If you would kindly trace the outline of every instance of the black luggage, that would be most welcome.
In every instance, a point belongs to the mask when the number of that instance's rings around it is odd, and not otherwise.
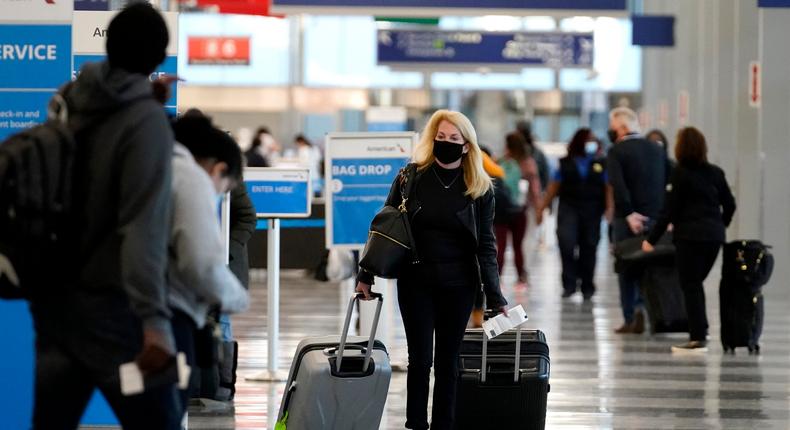
[[[652,334],[678,332],[688,332],[689,328],[684,296],[680,283],[677,268],[674,258],[668,261],[646,265],[643,270],[640,285],[641,294],[644,300],[650,323],[650,330]]]
[[[544,335],[541,331],[516,328],[489,341],[481,329],[467,329],[462,343],[459,361],[459,374],[455,422],[459,430],[472,430],[502,428],[516,428],[530,430],[543,430],[545,427],[550,370],[549,348]]]
[[[720,296],[721,340],[724,351],[734,353],[736,347],[747,347],[750,353],[760,353],[759,339],[762,332],[764,317],[764,304],[762,287],[770,278],[773,268],[773,257],[769,251],[769,247],[758,241],[739,241],[726,244],[723,249],[722,276],[719,292]]]

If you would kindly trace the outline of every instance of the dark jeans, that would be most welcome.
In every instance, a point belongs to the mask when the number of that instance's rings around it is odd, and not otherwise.
[[[634,318],[635,309],[642,309],[644,305],[639,288],[639,278],[642,276],[640,271],[629,270],[618,275],[619,286],[620,290],[620,298],[623,315],[626,324],[632,323]],[[618,218],[613,221],[613,235],[615,243],[635,236],[631,231],[625,218]]]
[[[172,314],[171,323],[177,351],[185,354],[186,362],[191,370],[190,383],[186,390],[178,390],[179,406],[178,412],[181,417],[186,413],[190,397],[193,391],[197,388],[195,383],[196,379],[194,375],[200,375],[199,369],[196,365],[195,348],[195,336],[197,328],[191,317],[181,311],[173,309]]]
[[[696,241],[678,240],[675,242],[676,248],[676,256],[678,272],[682,289],[684,293],[685,301],[689,324],[690,340],[695,341],[705,341],[708,327],[703,283],[715,263],[721,244],[713,241]]]
[[[586,296],[590,296],[596,291],[593,280],[596,262],[597,247],[600,239],[601,221],[602,212],[594,209],[586,210],[559,202],[557,233],[562,262],[562,279],[564,291],[571,293],[577,291],[577,284],[580,279],[582,293]]]
[[[494,228],[496,237],[497,247],[497,260],[500,276],[504,268],[504,260],[508,242],[508,236],[510,233],[514,254],[515,264],[519,280],[524,280],[526,277],[526,272],[523,249],[523,244],[527,229],[527,217],[526,212],[521,212],[512,218],[510,222],[506,224],[495,224]]]
[[[125,430],[170,429],[180,429],[181,417],[178,413],[176,387],[172,385],[148,390],[142,394],[131,396],[123,396],[120,391],[119,364],[133,360],[133,354],[127,354],[132,350],[114,352],[105,350],[107,361],[99,356],[90,361],[80,360],[58,341],[39,334],[36,340],[36,374],[33,428],[43,430],[76,429],[95,388],[101,391]],[[134,340],[129,341],[134,346]]]
[[[428,429],[427,410],[430,372],[433,363],[435,378],[431,429],[452,430],[455,411],[456,386],[458,375],[458,356],[465,329],[473,306],[477,285],[474,263],[431,264],[427,263],[413,268],[398,281],[398,298],[408,344],[407,407],[406,427],[412,429]],[[435,334],[435,361],[433,358]]]

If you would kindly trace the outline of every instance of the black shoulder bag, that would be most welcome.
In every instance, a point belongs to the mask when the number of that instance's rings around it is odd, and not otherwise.
[[[401,203],[397,208],[387,205],[378,212],[371,223],[368,240],[362,254],[359,265],[364,270],[378,277],[389,279],[393,279],[400,276],[404,267],[418,262],[416,244],[413,238],[406,205],[411,192],[416,174],[416,165],[410,164],[399,173],[401,198]]]

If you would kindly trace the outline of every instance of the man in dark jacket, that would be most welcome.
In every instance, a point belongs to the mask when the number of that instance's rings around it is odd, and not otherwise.
[[[229,267],[245,288],[249,289],[249,263],[247,243],[254,233],[257,225],[257,219],[256,212],[247,192],[246,185],[242,183],[231,191],[230,219]],[[238,346],[232,334],[230,315],[222,314],[219,321],[223,333],[222,354],[218,363],[219,371],[219,387],[214,400],[226,401],[233,400],[235,393],[236,371],[238,355]]]
[[[662,149],[639,134],[640,130],[637,115],[629,108],[615,108],[610,114],[609,138],[614,144],[608,155],[608,174],[615,201],[615,216],[613,221],[614,237],[616,242],[641,234],[646,230],[649,224],[657,218],[663,204],[664,189],[667,182],[667,167],[666,156]],[[619,282],[624,324],[615,331],[618,333],[642,333],[644,329],[644,311],[638,283],[639,273],[626,272],[619,274]]]
[[[37,333],[34,429],[75,429],[94,390],[98,388],[107,400],[124,428],[180,429],[180,418],[175,407],[177,387],[166,378],[137,395],[122,396],[119,365],[135,361],[145,376],[155,375],[174,364],[174,343],[170,325],[165,283],[173,139],[164,110],[153,97],[149,76],[164,59],[169,38],[163,17],[147,3],[136,3],[121,11],[108,26],[107,62],[86,65],[77,80],[62,91],[70,109],[70,124],[76,131],[78,146],[75,185],[75,247],[73,254],[75,275],[64,274],[63,284],[32,300],[31,307]]]

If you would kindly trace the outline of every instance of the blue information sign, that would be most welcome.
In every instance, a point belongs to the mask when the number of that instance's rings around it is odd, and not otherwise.
[[[416,134],[409,132],[403,133],[331,133],[328,138],[327,149],[327,240],[327,247],[361,248],[366,243],[370,224],[374,216],[384,205],[393,181],[401,168],[405,166],[410,158],[416,138]]]
[[[583,67],[588,68],[593,66],[593,49],[594,43],[592,34],[569,33],[501,32],[418,30],[378,30],[378,64],[393,65],[416,65],[435,64],[470,65],[475,66],[482,65],[497,66],[501,65],[520,66],[561,67]]]
[[[167,56],[164,61],[156,71],[150,75],[150,79],[154,80],[165,74],[176,76],[178,71],[178,60],[177,56]],[[73,78],[76,79],[84,63],[105,61],[106,55],[74,55],[74,61]],[[174,83],[171,87],[171,95],[165,105],[166,110],[172,115],[176,114],[178,94],[178,85]]]
[[[246,188],[259,218],[280,218],[309,217],[311,210],[311,194],[309,169],[252,168],[248,168],[244,173]]]
[[[47,106],[50,99],[53,95],[51,91],[35,92],[13,91],[0,91],[0,142],[11,135],[41,123],[45,121],[47,117]]]
[[[71,25],[0,25],[0,65],[2,65],[2,87],[16,89],[56,89],[65,83],[71,69]]]

